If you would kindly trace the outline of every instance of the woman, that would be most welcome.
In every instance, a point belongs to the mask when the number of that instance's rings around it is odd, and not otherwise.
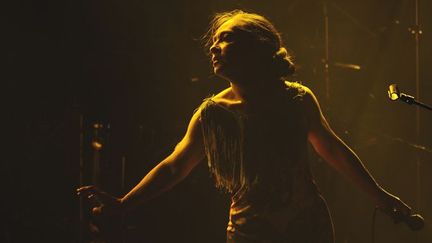
[[[307,142],[311,143],[318,154],[334,168],[370,195],[375,204],[385,209],[395,209],[406,215],[410,214],[410,208],[396,197],[388,193],[377,184],[356,155],[330,128],[321,111],[317,100],[311,90],[300,84],[285,82],[283,78],[293,74],[294,66],[286,50],[282,45],[280,34],[268,20],[259,15],[237,10],[216,15],[212,22],[207,35],[210,54],[215,74],[229,81],[230,87],[204,101],[194,114],[184,137],[169,156],[161,162],[143,178],[141,182],[122,198],[115,198],[90,186],[79,188],[78,194],[96,198],[103,203],[93,209],[94,213],[111,213],[129,209],[153,198],[172,187],[188,175],[191,170],[206,156],[210,171],[214,178],[216,186],[231,193],[232,197],[229,223],[227,229],[227,242],[300,242],[323,243],[334,242],[332,222],[325,203],[314,183],[307,161]]]

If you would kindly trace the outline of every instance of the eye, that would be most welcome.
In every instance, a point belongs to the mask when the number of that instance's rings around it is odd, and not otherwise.
[[[230,31],[223,31],[225,32],[221,32],[217,37],[216,35],[213,39],[213,43],[220,42],[230,42],[234,41],[234,33]]]

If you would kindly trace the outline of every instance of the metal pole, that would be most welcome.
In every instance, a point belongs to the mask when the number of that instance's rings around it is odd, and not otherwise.
[[[121,171],[121,188],[122,194],[125,193],[126,189],[125,186],[126,160],[126,156],[122,156],[121,165],[122,166]],[[122,242],[124,243],[126,242],[125,238],[126,238],[127,231],[125,214],[123,212],[121,215],[121,234]]]
[[[325,51],[324,70],[325,81],[326,91],[326,98],[327,104],[329,103],[330,95],[330,86],[329,67],[329,30],[328,13],[327,2],[325,1],[324,0],[323,5],[324,22],[325,46]]]
[[[125,191],[125,174],[126,160],[126,156],[122,156],[121,165],[122,165],[121,172],[121,188],[123,194]]]
[[[415,0],[415,24],[414,29],[410,32],[414,34],[415,40],[415,69],[416,91],[416,95],[417,99],[421,100],[420,93],[420,81],[419,64],[420,66],[419,59],[419,36],[421,33],[419,24],[418,1],[419,0]],[[421,200],[420,194],[421,190],[420,189],[420,163],[418,153],[417,154],[417,207],[420,207],[420,198]],[[420,143],[420,131],[421,127],[420,120],[420,107],[416,107],[416,137],[417,143]]]
[[[79,117],[79,187],[82,187],[84,184],[84,151],[83,153],[84,145],[84,119],[82,114],[80,114]],[[79,237],[78,242],[82,242],[84,241],[83,237],[84,217],[84,212],[83,197],[79,197]]]
[[[420,35],[422,32],[420,28],[419,19],[419,0],[415,0],[415,23],[414,27],[411,31],[415,38],[415,69],[416,95],[417,99],[421,100],[420,93],[420,73],[419,42]],[[422,199],[421,195],[422,191],[421,184],[421,164],[419,152],[417,150],[416,155],[416,202],[417,210],[419,210],[421,206],[421,199]],[[420,145],[420,133],[421,129],[420,116],[420,108],[418,105],[416,108],[416,142]],[[416,242],[419,242],[418,234],[416,234]]]

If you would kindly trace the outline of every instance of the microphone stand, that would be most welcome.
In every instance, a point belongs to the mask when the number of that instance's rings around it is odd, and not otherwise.
[[[330,84],[329,63],[329,22],[328,13],[327,2],[323,0],[323,6],[324,26],[324,31],[325,51],[325,56],[323,61],[324,63],[324,67],[325,87],[326,93],[325,98],[326,96],[326,102],[329,103],[330,95]]]
[[[410,105],[412,105],[413,104],[428,110],[432,111],[432,106],[430,106],[424,103],[417,100],[412,96],[402,93],[399,94],[400,97],[397,99],[399,100]]]
[[[79,114],[79,187],[85,186],[84,185],[84,132],[84,118],[83,113]],[[78,242],[80,243],[84,243],[84,229],[85,225],[84,208],[84,201],[82,197],[79,197],[79,221],[78,238]]]
[[[419,51],[419,43],[420,35],[422,34],[422,30],[420,29],[419,18],[419,0],[415,0],[415,25],[409,29],[410,33],[414,35],[415,41],[415,62],[416,96],[420,98],[420,75],[419,66],[420,62]],[[416,153],[416,169],[417,179],[416,183],[417,185],[417,189],[416,193],[417,195],[417,209],[420,209],[421,205],[421,198],[422,200],[421,194],[422,190],[421,189],[421,163],[419,153]],[[420,107],[427,108],[423,103],[415,101],[413,96],[412,103],[417,105],[416,114],[416,139],[418,144],[420,141],[420,133],[421,129],[420,118]],[[416,242],[419,242],[419,237],[416,233]]]

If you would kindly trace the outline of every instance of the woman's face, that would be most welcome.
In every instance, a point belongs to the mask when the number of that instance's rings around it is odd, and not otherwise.
[[[234,18],[227,21],[220,26],[213,37],[213,43],[210,49],[211,57],[214,73],[219,76],[231,80],[243,76],[247,73],[247,69],[250,65],[253,58],[250,48],[250,37],[249,42],[245,32],[238,28],[245,23],[239,19]]]

